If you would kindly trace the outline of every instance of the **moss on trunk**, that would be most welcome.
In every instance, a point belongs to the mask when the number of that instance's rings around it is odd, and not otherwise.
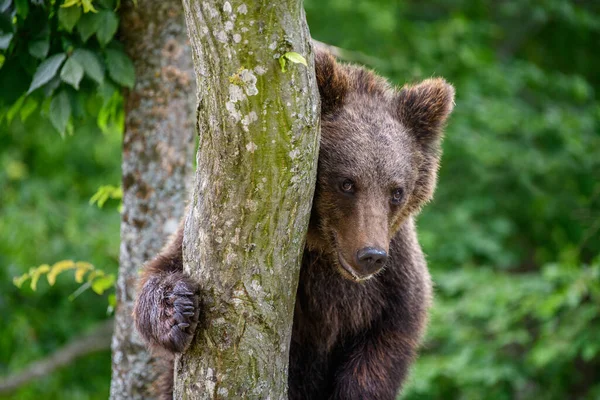
[[[287,398],[287,367],[297,281],[314,188],[319,137],[319,108],[311,45],[301,1],[249,1],[183,0],[198,84],[198,132],[200,139],[194,197],[185,226],[184,251],[185,270],[200,281],[203,307],[200,325],[191,349],[176,361],[175,398],[195,399],[218,398]],[[286,52],[297,52],[306,58],[308,65],[287,63],[284,73],[278,61]]]

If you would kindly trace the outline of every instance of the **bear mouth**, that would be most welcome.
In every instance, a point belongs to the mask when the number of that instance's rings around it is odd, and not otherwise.
[[[338,258],[338,263],[341,267],[343,269],[342,274],[344,271],[347,275],[348,273],[352,279],[358,282],[366,278],[360,278],[349,264],[344,258],[340,252],[339,251],[337,252]]]
[[[339,272],[344,278],[349,279],[355,282],[361,282],[369,279],[375,275],[373,274],[365,276],[360,276],[350,264],[343,256],[339,248],[337,233],[338,232],[332,231],[333,242],[336,250],[335,252],[337,256],[337,262],[334,261]]]

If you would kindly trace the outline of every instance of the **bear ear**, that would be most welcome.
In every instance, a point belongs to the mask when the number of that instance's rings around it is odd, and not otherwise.
[[[323,48],[315,47],[315,67],[316,77],[321,99],[321,113],[324,115],[332,113],[342,105],[349,87],[349,80],[347,75],[343,68],[336,61],[333,55]]]
[[[402,88],[396,99],[396,108],[400,121],[421,141],[426,142],[440,137],[445,123],[454,106],[454,96],[455,92],[454,87],[441,78],[428,79],[416,85],[407,85]]]

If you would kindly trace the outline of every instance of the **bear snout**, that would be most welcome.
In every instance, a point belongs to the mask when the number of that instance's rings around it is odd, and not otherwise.
[[[360,269],[359,273],[364,276],[372,275],[379,271],[383,266],[387,260],[388,256],[387,252],[381,248],[375,247],[364,247],[356,252],[355,260],[357,265]]]
[[[368,280],[381,270],[387,261],[388,255],[386,251],[380,248],[374,247],[365,247],[356,252],[353,262],[349,263],[339,251],[338,254],[338,264],[342,267],[341,270],[345,272],[342,275],[349,277],[358,282]]]

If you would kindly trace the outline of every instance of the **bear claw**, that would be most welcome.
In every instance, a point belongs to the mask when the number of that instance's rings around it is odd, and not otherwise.
[[[172,293],[168,296],[168,300],[163,303],[164,310],[160,314],[167,318],[164,324],[158,324],[166,330],[157,336],[163,338],[162,343],[164,347],[174,352],[182,352],[190,345],[198,320],[198,299],[194,292],[189,289],[190,284],[185,280],[178,280],[172,287]]]
[[[183,352],[191,343],[198,322],[199,312],[198,296],[195,285],[184,275],[180,273],[175,273],[165,276],[157,277],[146,282],[138,299],[136,315],[136,323],[141,334],[152,347],[165,349],[174,353]]]

